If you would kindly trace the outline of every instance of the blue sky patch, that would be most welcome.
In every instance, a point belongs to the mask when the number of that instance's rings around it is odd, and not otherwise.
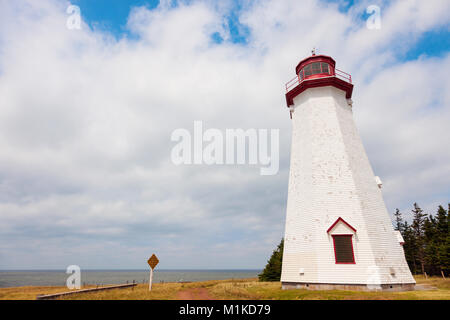
[[[128,17],[132,7],[146,6],[149,9],[155,9],[159,4],[159,0],[72,0],[72,4],[80,7],[82,18],[91,28],[109,32],[117,38],[124,36],[133,38],[126,26]],[[227,22],[227,27],[230,34],[230,41],[234,43],[244,44],[248,42],[248,38],[250,34],[249,28],[239,22],[239,13],[242,8],[240,3],[236,1],[233,7],[225,18]],[[214,42],[220,44],[225,40],[217,33],[212,33],[211,38]],[[174,1],[171,6],[176,7],[177,3]],[[182,3],[189,4],[189,0]]]
[[[416,44],[412,47],[403,55],[402,60],[408,61],[411,60],[415,60],[424,55],[430,57],[442,57],[446,55],[450,49],[450,34],[448,26],[439,29],[426,32],[421,34]]]
[[[354,0],[323,0],[324,2],[333,3],[337,3],[339,11],[343,13],[347,13],[351,6],[352,7],[354,4]]]
[[[92,28],[110,32],[117,37],[124,35],[129,35],[129,33],[126,29],[127,20],[131,9],[133,7],[145,6],[150,9],[156,8],[159,4],[159,0],[72,0],[71,3],[80,7],[83,20]]]
[[[248,42],[248,38],[250,34],[250,29],[246,26],[240,23],[239,21],[239,17],[238,12],[234,11],[232,11],[230,15],[227,18],[231,41],[234,43],[237,43],[244,44]]]

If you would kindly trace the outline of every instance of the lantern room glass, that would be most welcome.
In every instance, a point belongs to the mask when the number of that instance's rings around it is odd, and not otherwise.
[[[300,70],[299,75],[300,81],[304,80],[307,77],[317,74],[330,74],[330,68],[328,64],[329,63],[321,62],[314,62],[307,65],[303,68]]]

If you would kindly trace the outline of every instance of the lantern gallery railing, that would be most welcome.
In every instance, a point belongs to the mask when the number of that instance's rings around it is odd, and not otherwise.
[[[288,92],[300,84],[301,82],[313,79],[323,78],[332,77],[336,77],[341,79],[347,82],[352,83],[352,79],[351,75],[345,72],[338,69],[334,69],[335,73],[336,74],[330,75],[325,75],[322,77],[307,78],[300,81],[300,77],[298,75],[286,83],[286,92]]]

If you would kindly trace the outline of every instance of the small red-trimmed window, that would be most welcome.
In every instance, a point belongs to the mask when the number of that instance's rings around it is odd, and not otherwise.
[[[307,65],[303,68],[300,70],[299,75],[300,80],[302,80],[307,77],[317,74],[330,74],[330,69],[328,64],[323,62],[315,62]]]
[[[355,262],[353,248],[352,239],[352,235],[333,235],[335,258],[336,264],[354,264]]]

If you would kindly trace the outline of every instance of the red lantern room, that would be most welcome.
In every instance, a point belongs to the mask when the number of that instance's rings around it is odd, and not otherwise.
[[[307,89],[310,88],[325,86],[333,86],[346,92],[346,99],[350,99],[352,95],[353,87],[351,75],[335,68],[336,63],[334,59],[331,57],[323,55],[316,55],[313,49],[312,56],[303,59],[296,67],[296,77],[286,83],[286,101],[288,107],[294,105],[293,100],[295,97]]]

